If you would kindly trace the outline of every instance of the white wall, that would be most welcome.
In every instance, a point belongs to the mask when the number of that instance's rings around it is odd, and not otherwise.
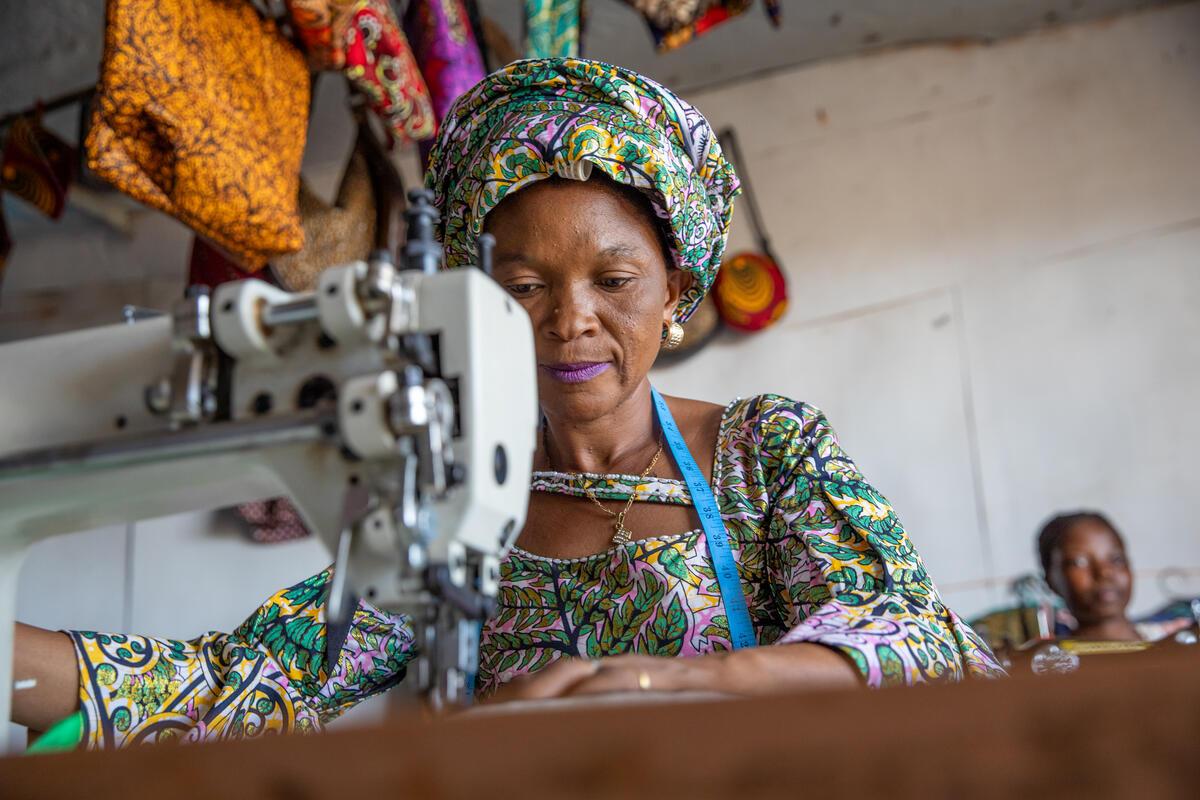
[[[786,393],[824,408],[867,475],[893,500],[951,604],[968,615],[1002,599],[1004,581],[1033,567],[1032,535],[1046,514],[1085,505],[1108,511],[1129,536],[1140,580],[1135,604],[1145,610],[1163,599],[1151,576],[1167,566],[1200,569],[1200,539],[1195,528],[1200,496],[1190,458],[1200,427],[1190,407],[1199,396],[1200,210],[1200,7],[1194,4],[1053,31],[988,47],[929,47],[824,63],[693,96],[717,126],[735,124],[777,250],[790,275],[791,306],[780,326],[752,338],[727,335],[694,358],[655,377],[664,390],[719,401],[763,391]],[[203,515],[186,515],[64,538],[37,546],[22,577],[21,615],[47,626],[124,628],[177,637],[233,626],[272,590],[321,568],[327,557],[314,542],[255,546]],[[123,301],[162,306],[182,290],[189,238],[180,225],[151,211],[141,214],[129,239],[74,211],[58,225],[22,213],[6,200],[16,244],[0,299],[0,340],[114,320]],[[322,191],[331,192],[351,141],[339,90],[323,82],[305,168]],[[744,217],[738,217],[732,249],[748,245]]]
[[[1200,394],[1200,8],[1194,4],[1041,33],[991,46],[927,47],[799,69],[691,97],[717,127],[734,124],[775,248],[788,273],[791,304],[780,326],[754,337],[728,335],[683,364],[662,370],[657,380],[665,389],[722,402],[732,393],[781,392],[823,407],[869,478],[893,501],[951,604],[969,615],[1003,599],[1006,580],[1034,567],[1033,537],[1041,521],[1055,511],[1088,507],[1105,510],[1126,533],[1139,574],[1134,608],[1147,611],[1165,599],[1154,577],[1165,567],[1200,569],[1200,482],[1191,458],[1200,430],[1193,406]],[[736,220],[733,251],[750,243],[745,213]],[[1200,579],[1179,586],[1200,594]]]

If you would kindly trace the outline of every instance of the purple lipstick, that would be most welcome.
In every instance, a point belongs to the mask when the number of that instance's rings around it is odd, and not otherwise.
[[[607,370],[610,366],[610,362],[580,362],[549,365],[540,365],[542,369],[554,379],[564,383],[581,383],[593,379]]]

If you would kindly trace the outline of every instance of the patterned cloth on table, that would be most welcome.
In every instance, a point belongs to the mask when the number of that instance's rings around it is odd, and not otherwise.
[[[765,395],[729,403],[719,429],[712,485],[726,525],[759,644],[819,643],[845,654],[870,687],[1004,674],[985,645],[943,602],[889,502],[864,479],[818,409],[777,396]],[[273,597],[233,634],[212,634],[187,642],[72,632],[82,671],[81,702],[87,721],[87,744],[98,747],[165,739],[197,740],[252,735],[267,730],[314,730],[355,702],[398,681],[414,652],[407,622],[361,604],[333,675],[324,670],[323,604],[329,578],[328,570]],[[703,532],[668,531],[584,558],[555,560],[516,548],[502,561],[498,611],[482,632],[477,691],[486,696],[503,683],[569,656],[593,658],[626,652],[685,657],[730,650],[729,633]],[[688,505],[691,501],[681,480],[618,475],[535,474],[533,490],[584,497],[590,488],[599,498]]]
[[[714,28],[746,11],[752,4],[753,0],[623,0],[643,15],[660,52],[672,50],[709,32]],[[764,0],[764,6],[771,24],[776,27],[780,25],[782,13],[781,0]]]
[[[582,0],[525,0],[525,57],[532,58],[579,57],[582,20]]]
[[[280,34],[273,22],[262,20],[249,3],[220,0],[163,0],[150,4],[133,0],[109,0],[101,75],[86,145],[91,169],[131,197],[174,216],[237,257],[248,270],[259,270],[272,255],[296,250],[304,243],[297,206],[300,166],[305,143],[310,92],[309,75],[302,54]]]
[[[448,114],[431,156],[427,182],[442,213],[440,234],[450,267],[470,262],[485,217],[508,193],[553,175],[583,180],[596,168],[613,180],[644,191],[671,234],[669,243],[677,266],[695,273],[696,280],[680,301],[677,318],[685,322],[713,283],[724,251],[738,181],[707,121],[696,109],[659,84],[629,70],[585,59],[543,59],[518,61],[494,73],[457,101]]]

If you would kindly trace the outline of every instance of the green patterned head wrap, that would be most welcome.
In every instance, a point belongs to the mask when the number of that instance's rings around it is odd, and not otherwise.
[[[713,284],[724,252],[738,181],[710,126],[699,111],[659,84],[632,71],[595,61],[573,58],[521,60],[493,73],[457,100],[446,116],[431,155],[426,181],[442,214],[440,233],[450,268],[471,262],[486,215],[509,193],[535,181],[555,175],[585,181],[596,168],[615,181],[643,191],[671,232],[669,244],[676,266],[693,273],[696,281],[681,299],[675,319],[685,322]]]

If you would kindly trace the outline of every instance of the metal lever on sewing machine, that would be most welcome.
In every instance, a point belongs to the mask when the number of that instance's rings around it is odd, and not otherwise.
[[[434,228],[439,218],[439,214],[433,203],[433,193],[425,189],[414,189],[408,192],[409,205],[404,211],[407,225],[407,239],[401,251],[401,268],[431,274],[437,272],[441,265],[443,253],[433,234]]]

